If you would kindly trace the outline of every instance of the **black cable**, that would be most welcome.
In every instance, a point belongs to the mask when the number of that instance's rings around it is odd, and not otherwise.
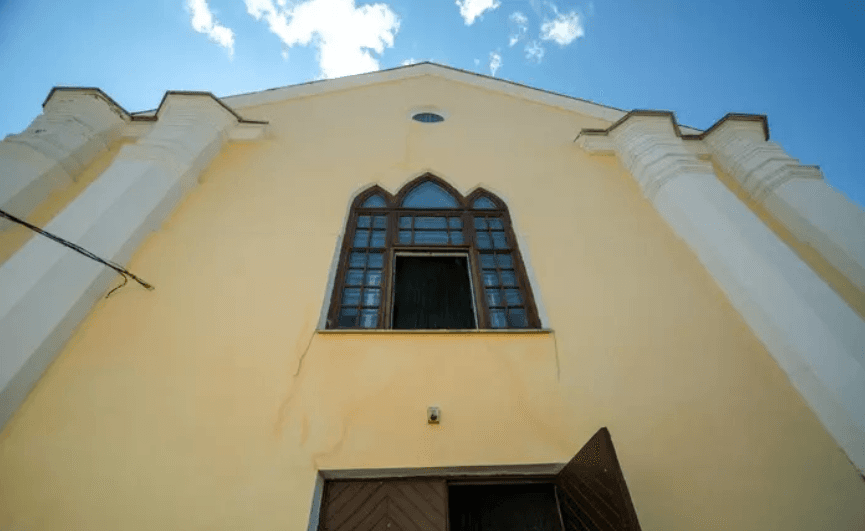
[[[120,289],[125,286],[128,282],[128,278],[126,275],[122,275],[123,279],[123,283],[115,287],[107,293],[105,297],[106,299],[110,297],[114,292]]]
[[[116,263],[100,258],[91,252],[75,244],[39,228],[0,209],[0,216],[22,225],[58,243],[76,251],[81,254],[91,259],[107,266],[124,276],[124,278],[128,277],[133,279],[148,290],[154,290],[154,287]]]

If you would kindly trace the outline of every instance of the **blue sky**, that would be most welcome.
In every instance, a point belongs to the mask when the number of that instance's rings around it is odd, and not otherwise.
[[[767,113],[773,139],[804,164],[820,164],[828,181],[860,205],[865,205],[865,6],[864,0],[831,0],[827,2],[730,0],[684,2],[623,0],[388,0],[366,3],[355,0],[154,0],[127,2],[100,0],[0,0],[0,136],[21,131],[39,112],[44,97],[54,85],[99,86],[129,111],[155,108],[165,90],[204,90],[222,96],[396,66],[409,61],[428,60],[618,107],[673,110],[682,124],[705,129],[728,112]]]

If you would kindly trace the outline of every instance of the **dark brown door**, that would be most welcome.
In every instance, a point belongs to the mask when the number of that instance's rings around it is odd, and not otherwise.
[[[565,531],[639,531],[640,529],[635,510],[619,465],[609,432],[606,428],[601,428],[562,470],[556,477],[557,490]]]
[[[334,481],[327,483],[320,529],[326,531],[447,531],[447,492],[444,480],[431,480]]]

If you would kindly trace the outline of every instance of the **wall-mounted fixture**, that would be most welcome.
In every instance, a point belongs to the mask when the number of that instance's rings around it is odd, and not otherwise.
[[[430,406],[427,410],[427,418],[429,424],[439,424],[441,416],[440,408],[436,406]]]

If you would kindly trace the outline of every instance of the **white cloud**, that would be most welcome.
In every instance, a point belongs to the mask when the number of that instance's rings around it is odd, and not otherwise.
[[[475,60],[474,58],[474,63],[476,67],[479,66],[480,62],[480,60],[476,58]]]
[[[580,16],[574,11],[568,14],[559,14],[554,5],[552,7],[556,16],[553,20],[545,19],[541,27],[541,39],[554,41],[561,46],[568,45],[576,39],[584,35],[584,30]]]
[[[187,9],[191,15],[191,25],[196,32],[206,34],[211,41],[227,49],[230,58],[234,52],[234,32],[230,29],[224,26],[215,20],[206,0],[187,0],[186,5]]]
[[[417,64],[419,61],[414,58],[410,58],[401,62],[401,65],[404,66],[415,64]]]
[[[524,38],[528,30],[528,18],[523,13],[516,11],[510,15],[509,20],[510,31],[509,46],[512,47],[523,38]]]
[[[466,25],[472,25],[476,19],[488,10],[494,10],[500,6],[500,2],[497,0],[456,0],[456,5],[459,7],[460,13],[464,20]]]
[[[385,4],[367,4],[357,8],[353,0],[309,0],[292,3],[280,0],[275,5],[273,0],[245,0],[248,13],[258,20],[264,19],[271,31],[279,37],[287,48],[297,45],[304,46],[314,43],[318,48],[318,59],[322,77],[329,78],[362,73],[379,70],[379,61],[373,54],[382,54],[386,48],[392,47],[400,25],[399,17]]]
[[[501,55],[495,52],[491,52],[489,57],[490,57],[489,67],[492,76],[496,76],[497,71],[500,69],[503,63]]]
[[[524,51],[526,59],[537,63],[541,62],[545,54],[545,48],[537,41],[533,41],[525,45]]]

